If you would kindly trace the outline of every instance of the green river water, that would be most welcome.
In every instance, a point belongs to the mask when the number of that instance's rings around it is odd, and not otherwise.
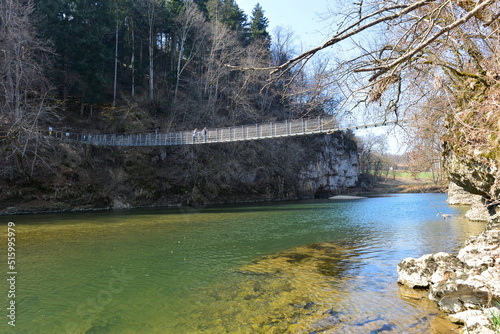
[[[461,218],[466,208],[448,206],[444,194],[403,194],[391,196],[347,201],[308,201],[186,209],[160,209],[0,217],[2,231],[0,235],[3,277],[1,333],[295,333],[445,333],[450,329],[430,302],[406,297],[415,293],[397,286],[396,265],[402,259],[439,251],[456,252],[466,238],[481,231],[484,225]],[[15,224],[15,298],[8,298],[7,234],[9,221]],[[8,302],[15,300],[15,328],[8,324]],[[454,216],[445,220],[436,211]]]

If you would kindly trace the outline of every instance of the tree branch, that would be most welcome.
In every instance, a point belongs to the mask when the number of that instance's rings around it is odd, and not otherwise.
[[[281,65],[262,68],[248,68],[239,66],[225,65],[234,70],[269,70],[271,75],[275,74],[281,71],[286,71],[297,65],[301,61],[316,54],[318,52],[336,44],[369,28],[377,25],[383,22],[393,20],[424,6],[437,1],[438,0],[422,0],[410,5],[404,4],[400,4],[382,8],[361,18],[340,32],[323,44],[307,51],[293,58]],[[369,22],[353,30],[356,27],[370,18],[397,9],[402,9],[401,11],[381,17],[371,22]]]
[[[355,72],[371,72],[378,71],[368,80],[372,81],[381,75],[385,73],[390,69],[397,66],[403,62],[406,61],[415,55],[438,38],[444,34],[465,23],[486,7],[494,3],[497,0],[487,0],[477,5],[472,11],[460,19],[444,27],[436,33],[426,41],[420,43],[419,45],[390,63],[385,65],[359,69]]]

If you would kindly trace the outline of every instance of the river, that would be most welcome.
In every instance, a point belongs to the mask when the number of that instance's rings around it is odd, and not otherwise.
[[[0,217],[2,224],[1,243],[4,278],[7,274],[7,221],[15,224],[16,279],[15,296],[16,333],[357,333],[446,333],[449,329],[431,302],[416,299],[413,292],[403,291],[397,284],[396,266],[401,259],[439,251],[456,252],[466,238],[481,231],[484,225],[463,219],[465,208],[448,206],[444,194],[399,194],[391,196],[342,201],[322,200],[247,205],[176,209],[157,209]],[[2,284],[2,320],[0,332],[5,333],[11,329],[6,316],[8,285]],[[438,211],[453,216],[445,220],[437,215]]]

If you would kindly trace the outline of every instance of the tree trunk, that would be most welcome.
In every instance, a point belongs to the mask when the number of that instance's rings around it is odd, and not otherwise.
[[[85,88],[82,88],[81,100],[80,115],[81,116],[85,115],[84,114],[84,104],[85,92]]]
[[[116,101],[117,83],[117,68],[118,48],[118,31],[119,25],[117,20],[116,25],[115,45],[115,55],[114,74],[114,88],[113,103],[113,107],[117,106],[116,105]]]
[[[152,25],[150,26],[149,39],[149,80],[150,96],[150,101],[153,101],[153,73],[154,75],[153,68],[153,36]]]
[[[132,77],[132,81],[131,94],[133,98],[135,94],[135,40],[134,23],[132,19],[132,53],[131,57]]]

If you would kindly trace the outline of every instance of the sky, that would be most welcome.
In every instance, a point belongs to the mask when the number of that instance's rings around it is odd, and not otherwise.
[[[335,8],[335,0],[288,0],[284,1],[278,0],[235,0],[238,5],[250,19],[253,9],[258,2],[264,11],[264,15],[269,21],[268,32],[272,35],[275,27],[280,26],[291,29],[299,40],[296,44],[298,51],[304,51],[320,45],[329,39],[332,23],[332,19],[325,19]],[[387,126],[387,127],[365,130],[357,130],[356,134],[361,137],[365,137],[371,134],[385,136],[388,146],[388,153],[395,154],[399,154],[403,153],[404,149],[402,142],[402,133],[393,127]]]
[[[268,30],[271,34],[276,26],[282,26],[286,28],[291,28],[300,39],[304,46],[310,48],[317,46],[328,39],[326,35],[328,23],[320,18],[322,15],[328,12],[328,5],[331,1],[321,0],[311,0],[307,1],[301,0],[288,0],[284,1],[274,0],[236,0],[237,5],[250,17],[255,6],[258,2],[264,11],[264,15],[269,19],[269,26]]]

